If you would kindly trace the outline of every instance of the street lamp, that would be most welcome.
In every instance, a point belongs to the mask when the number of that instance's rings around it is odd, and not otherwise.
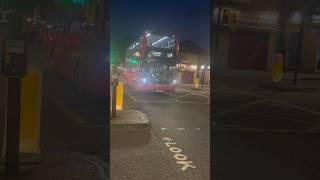
[[[303,7],[301,15],[300,32],[298,42],[298,59],[296,63],[295,64],[294,73],[293,84],[296,85],[297,83],[298,71],[300,66],[301,58],[302,45],[303,41],[304,31],[304,27],[306,15],[307,10],[308,0],[304,0],[303,3]]]

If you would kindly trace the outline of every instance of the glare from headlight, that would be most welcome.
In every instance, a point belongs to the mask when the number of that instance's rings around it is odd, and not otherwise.
[[[176,84],[176,80],[173,80],[173,84]]]
[[[142,81],[144,83],[146,83],[147,79],[146,81],[146,78],[143,78]]]

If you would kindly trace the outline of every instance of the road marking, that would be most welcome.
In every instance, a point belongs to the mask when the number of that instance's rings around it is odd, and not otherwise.
[[[233,112],[235,112],[248,107],[261,103],[266,100],[263,99],[262,100],[256,101],[242,105],[232,109],[224,111],[220,113],[215,113],[217,114],[213,115],[214,118],[219,117],[224,115],[229,114]]]
[[[247,92],[226,87],[219,87],[222,88],[227,89],[238,93],[241,94],[252,96],[259,98],[261,98],[265,101],[269,101],[274,103],[278,103],[279,104],[273,106],[279,106],[280,104],[284,106],[293,108],[310,113],[314,115],[320,116],[320,112],[318,111],[313,110],[308,108],[306,108],[289,103],[282,101],[270,98],[266,98],[262,96]],[[320,130],[320,122],[313,126],[313,127],[306,130],[298,131],[292,131],[295,132],[304,132],[315,133],[319,133],[316,131]],[[258,129],[254,129],[254,131],[263,131],[265,130]],[[288,132],[293,132],[291,131],[285,131]],[[216,114],[215,117],[217,116]],[[222,113],[224,113],[223,111]],[[282,130],[281,132],[283,132]]]
[[[212,130],[214,131],[216,130],[233,131],[241,131],[252,132],[256,132],[273,133],[298,133],[303,134],[307,133],[314,134],[320,134],[320,132],[313,131],[297,130],[279,130],[269,129],[271,130],[266,129],[262,129],[248,128],[241,127],[241,128],[224,127],[216,127]]]
[[[197,94],[193,93],[193,95],[204,97],[209,98],[210,100],[210,96],[202,94]]]
[[[291,107],[304,111],[308,112],[312,114],[320,116],[320,112],[312,110],[313,109],[310,109],[298,106],[285,102],[273,99],[264,99],[266,100],[279,103],[285,105],[289,107]]]
[[[81,116],[77,113],[76,113],[70,108],[68,106],[61,102],[55,97],[48,92],[46,91],[44,91],[44,95],[51,100],[51,102],[55,104],[66,116],[78,126],[80,127],[93,128],[105,128],[108,126],[104,125],[92,125],[88,124],[88,121],[87,121]]]
[[[248,95],[263,99],[263,100],[268,101],[270,101],[282,104],[290,107],[295,107],[293,108],[299,109],[303,111],[309,112],[313,114],[318,115],[320,116],[320,112],[316,111],[315,111],[311,109],[306,108],[295,105],[282,101],[270,98],[266,98],[262,96],[258,95],[252,93],[239,90],[237,90],[232,88],[224,87],[220,87],[222,88],[230,90],[236,92],[240,94]]]
[[[215,122],[214,124],[213,122],[213,131],[216,130],[234,131],[241,131],[254,132],[258,132],[275,133],[307,133],[310,131],[300,130],[286,130],[268,129],[264,129],[252,128],[243,126],[228,124],[220,123]],[[224,126],[226,127],[215,127],[215,125],[219,125]],[[309,133],[313,133],[317,134],[320,133],[320,132],[311,132]]]
[[[166,142],[163,143],[168,147],[170,152],[175,154],[173,156],[173,157],[176,161],[177,166],[178,165],[182,165],[182,167],[180,168],[182,171],[186,171],[189,168],[195,169],[197,167],[195,166],[194,166],[192,161],[187,161],[188,159],[186,155],[182,154],[182,149],[178,147],[174,146],[170,146],[172,145],[176,145],[176,142],[174,142],[174,139],[167,137],[162,138],[162,140]]]
[[[159,100],[161,101],[153,100],[155,101],[149,100],[151,101],[145,100],[140,100],[142,101],[138,100],[135,102],[148,103],[165,103],[169,101],[167,100]]]
[[[171,101],[176,100],[180,98],[185,97],[193,94],[191,93],[193,92],[188,92],[190,93],[187,93],[183,95],[172,98],[170,98],[166,101]]]
[[[202,104],[209,105],[210,103],[209,102],[205,102],[191,101],[181,101],[177,100],[174,102],[182,104]]]
[[[83,118],[76,113],[75,113],[67,106],[63,103],[62,103],[56,98],[48,92],[45,91],[44,93],[51,101],[52,102],[61,110],[65,113],[64,114],[68,116],[76,125],[81,126],[79,127],[85,126],[86,122]]]
[[[125,94],[134,101],[137,102],[138,102],[136,98],[131,95],[131,94],[126,91],[124,91]]]
[[[313,124],[313,122],[302,120],[292,118],[288,117],[279,116],[275,115],[268,115],[260,113],[244,112],[239,112],[242,114],[246,114],[250,116],[259,117],[264,117],[266,118],[279,120],[281,121],[296,122],[308,124]],[[284,107],[283,105],[282,107]]]
[[[224,87],[220,87],[221,89],[225,89],[233,91],[238,93],[241,94],[252,96],[259,98],[265,98],[262,96],[251,93],[239,90],[233,89],[234,88]]]
[[[186,128],[172,128],[178,131],[182,131],[186,130]],[[199,128],[190,128],[188,129],[194,130],[195,129],[199,131],[201,129]],[[159,128],[163,131],[168,130],[168,128]]]
[[[135,102],[142,103],[172,103],[187,104],[193,104],[206,105],[210,105],[210,102],[209,101],[205,102],[189,101],[181,101],[177,100],[173,102],[171,101],[166,100],[160,101],[142,101],[138,100]]]
[[[126,91],[123,92],[131,99],[135,102],[146,103],[171,103],[169,102],[176,100],[174,101],[178,103],[191,104],[205,104],[207,105],[211,103],[205,102],[206,103],[194,101],[180,101],[177,99],[182,98],[191,95],[193,95],[205,97],[210,99],[210,96],[205,95],[201,94],[196,94],[192,92],[187,93],[183,95],[178,96],[171,98],[169,98],[165,100],[139,100],[135,97]],[[143,96],[140,98],[144,98]]]

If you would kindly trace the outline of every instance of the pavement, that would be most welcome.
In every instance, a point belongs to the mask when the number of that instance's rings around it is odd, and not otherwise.
[[[163,94],[159,93],[142,93],[136,92],[129,87],[125,85],[125,93],[124,102],[126,109],[129,109],[142,112],[146,115],[150,122],[150,127],[143,129],[121,129],[111,128],[110,147],[110,179],[135,179],[139,180],[160,179],[178,180],[193,179],[199,179],[203,180],[210,179],[210,93],[209,89],[201,91],[192,89],[192,85],[181,86],[177,85],[176,93]]]
[[[149,120],[143,112],[134,110],[127,110],[125,111],[120,113],[115,117],[113,118],[112,116],[110,123],[110,127],[113,128],[148,128],[150,124],[150,122]]]
[[[271,78],[271,71],[260,71],[238,70],[227,70],[222,73],[215,73],[215,81],[219,81],[219,79],[226,81],[225,83],[231,83],[238,87],[242,87],[244,85],[251,87],[255,86],[259,86],[263,88],[272,88],[285,91],[292,91],[306,89],[313,89],[317,92],[320,88],[320,83],[316,83],[320,81],[320,73],[307,73],[299,72],[297,78],[297,85],[293,85],[293,79],[294,75],[292,71],[285,71],[281,81],[277,83],[274,83]],[[243,83],[243,80],[245,80],[251,83]]]
[[[320,96],[319,92],[314,89],[319,89],[319,84],[316,78],[308,78],[311,76],[318,76],[313,74],[300,74],[298,84],[294,87],[289,83],[293,81],[289,72],[285,77],[281,85],[281,89],[272,87],[261,86],[271,82],[271,76],[269,72],[247,71],[228,71],[223,74],[216,74],[215,79],[213,92],[213,130],[212,139],[214,146],[213,157],[214,169],[213,171],[215,180],[222,180],[245,179],[250,180],[258,179],[265,180],[269,179],[290,180],[297,179],[315,180],[320,178],[319,167],[318,163],[320,159],[319,150],[320,130],[319,126],[320,122],[320,107],[319,109]]]
[[[31,164],[22,163],[19,176],[9,179],[30,179],[34,180],[43,179],[58,179],[107,179],[109,172],[109,152],[107,132],[108,130],[105,107],[107,102],[102,98],[96,97],[90,94],[76,93],[75,88],[68,82],[56,74],[46,71],[43,72],[42,102],[42,108],[40,128],[41,163]],[[29,55],[34,57],[32,63],[41,67],[42,63],[41,58],[43,58],[42,47],[31,45]],[[0,99],[0,112],[4,112],[4,96],[1,96]],[[3,137],[3,124],[4,120],[2,116],[0,127],[0,137]],[[0,92],[3,95],[4,89],[1,85]],[[0,179],[5,179],[3,173],[0,174]],[[3,164],[1,164],[1,172],[3,172]],[[4,139],[1,138],[0,143]]]
[[[83,154],[70,152],[66,152],[63,154],[55,157],[42,163],[38,165],[22,164],[19,175],[15,177],[9,177],[5,176],[3,170],[3,166],[1,166],[1,171],[0,178],[4,180],[60,180],[64,179],[73,180],[103,180],[110,179],[106,175],[106,169],[103,163],[100,162],[94,157]]]

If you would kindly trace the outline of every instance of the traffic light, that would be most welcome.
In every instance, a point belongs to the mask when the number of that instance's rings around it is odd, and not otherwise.
[[[138,64],[138,63],[137,59],[133,58],[130,58],[129,60],[129,64],[134,65]]]

